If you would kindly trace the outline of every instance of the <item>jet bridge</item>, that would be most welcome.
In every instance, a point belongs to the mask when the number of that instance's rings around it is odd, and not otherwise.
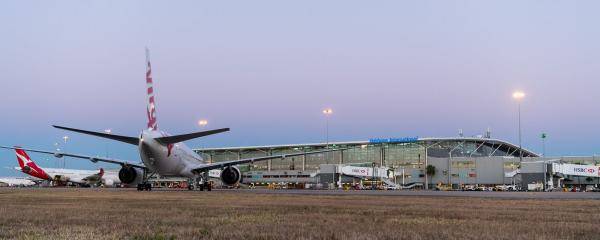
[[[572,176],[591,177],[600,177],[600,166],[590,165],[569,164],[567,163],[552,163],[552,172],[555,176],[559,174]]]
[[[520,169],[509,173],[505,173],[505,176],[511,176],[520,175],[521,180],[520,182],[522,187],[528,187],[528,184],[534,184],[545,183],[544,189],[552,189],[556,186],[560,187],[564,184],[570,184],[585,185],[597,183],[600,176],[600,166],[566,163],[561,161],[561,159],[552,159],[548,160],[544,160],[527,162],[522,162]],[[591,178],[596,179],[597,180],[587,180]]]
[[[338,172],[346,176],[356,177],[361,178],[388,178],[393,177],[393,173],[388,168],[382,167],[362,167],[347,165],[338,165]],[[391,172],[391,176],[390,173]]]
[[[404,187],[397,184],[390,180],[394,178],[394,171],[389,168],[383,167],[365,167],[346,165],[338,165],[338,171],[341,175],[349,177],[364,179],[378,179],[390,189],[403,189]]]

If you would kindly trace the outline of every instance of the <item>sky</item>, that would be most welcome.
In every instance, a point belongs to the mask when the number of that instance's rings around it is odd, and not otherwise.
[[[517,103],[511,96],[516,89],[527,93],[522,102],[523,146],[534,151],[542,152],[540,133],[547,133],[546,154],[551,156],[600,154],[600,110],[597,104],[600,93],[600,18],[598,1],[311,1],[20,1],[0,2],[0,145],[12,145],[51,150],[58,146],[62,151],[140,161],[135,146],[54,129],[53,124],[98,131],[110,128],[114,134],[137,136],[146,125],[146,114],[144,47],[150,48],[159,128],[177,134],[230,126],[230,132],[186,142],[191,148],[320,142],[325,140],[325,118],[321,110],[330,107],[329,140],[350,141],[382,137],[456,137],[460,128],[468,136],[481,135],[489,127],[493,137],[516,143],[518,139]],[[12,151],[0,150],[0,176],[21,175],[10,169],[18,164]],[[98,167],[84,160],[66,159],[66,168],[94,169]],[[55,159],[46,155],[30,154],[43,167],[59,166]],[[198,119],[208,119],[208,126],[198,127]],[[70,137],[66,144],[61,138],[66,135]]]

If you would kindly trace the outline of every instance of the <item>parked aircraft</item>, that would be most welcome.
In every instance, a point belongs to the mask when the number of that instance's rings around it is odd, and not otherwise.
[[[40,167],[34,162],[31,159],[23,149],[16,148],[15,151],[19,167],[15,167],[15,169],[29,175],[39,179],[65,183],[69,182],[81,185],[88,185],[86,186],[98,185],[102,182],[102,178],[104,174],[104,170],[100,167],[99,171],[83,170],[56,168],[44,168]]]
[[[24,178],[4,177],[5,178],[0,178],[0,184],[5,184],[5,186],[14,187],[23,187],[32,186],[36,184],[35,182],[29,179]]]
[[[41,153],[52,154],[57,157],[67,156],[76,158],[87,159],[93,162],[105,162],[120,165],[119,178],[123,184],[137,184],[138,190],[151,190],[151,186],[148,182],[148,178],[154,174],[166,177],[175,176],[193,179],[194,184],[190,185],[190,190],[197,187],[201,190],[206,189],[210,191],[211,187],[208,181],[210,170],[221,169],[220,178],[225,185],[235,185],[241,181],[242,175],[236,165],[276,159],[282,159],[287,157],[321,153],[335,151],[331,149],[321,151],[305,152],[233,160],[211,163],[206,161],[199,155],[186,146],[182,142],[193,139],[224,132],[229,131],[229,127],[218,129],[171,136],[164,131],[159,130],[157,122],[154,88],[151,67],[148,50],[146,48],[146,80],[147,106],[146,110],[147,120],[146,128],[142,131],[138,137],[126,136],[78,129],[54,125],[55,128],[114,140],[137,146],[142,163],[116,159],[88,156],[76,154],[28,149],[23,150]]]

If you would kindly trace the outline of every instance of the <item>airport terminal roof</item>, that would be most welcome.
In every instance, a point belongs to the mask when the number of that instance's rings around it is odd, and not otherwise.
[[[425,147],[431,147],[444,142],[462,143],[469,142],[490,146],[510,152],[518,152],[519,146],[503,140],[490,138],[478,137],[426,137],[424,138],[419,138],[415,141],[403,142],[397,142],[383,143],[386,144],[414,143],[419,144]],[[261,149],[279,149],[302,148],[322,147],[331,146],[353,146],[375,144],[383,144],[380,142],[362,141],[352,141],[321,143],[284,144],[278,145],[249,146],[231,147],[205,148],[197,148],[193,151],[202,152],[238,151],[247,151]],[[527,149],[523,148],[523,157],[539,157],[539,155],[534,152]]]

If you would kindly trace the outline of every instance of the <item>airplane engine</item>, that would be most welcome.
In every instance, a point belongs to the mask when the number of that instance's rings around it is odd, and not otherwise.
[[[132,184],[139,183],[142,181],[143,175],[143,171],[138,169],[131,166],[123,166],[119,171],[118,177],[119,176],[120,181],[125,184]]]
[[[220,178],[223,183],[227,185],[234,185],[240,182],[242,178],[242,176],[241,172],[237,167],[229,166],[222,170],[221,173]]]

